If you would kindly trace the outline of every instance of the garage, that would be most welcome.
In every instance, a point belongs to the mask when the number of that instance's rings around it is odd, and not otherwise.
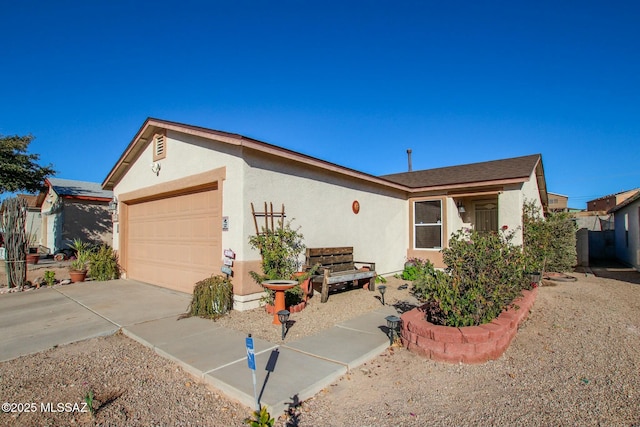
[[[221,245],[221,201],[217,182],[208,187],[182,191],[178,194],[161,195],[145,199],[128,201],[126,208],[126,219],[123,224],[124,256],[126,260],[127,277],[136,280],[191,294],[195,283],[220,271],[222,254]]]

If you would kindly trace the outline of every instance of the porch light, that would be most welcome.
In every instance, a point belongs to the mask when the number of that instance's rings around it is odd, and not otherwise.
[[[379,284],[378,289],[381,295],[381,299],[382,305],[385,305],[384,296],[384,295],[386,291],[386,286],[384,285],[380,285]]]
[[[287,328],[288,330],[287,324],[288,318],[289,320],[290,312],[287,310],[281,310],[277,312],[278,318],[282,326],[282,339],[284,342],[284,340],[286,333]]]
[[[389,337],[390,341],[390,345],[393,345],[395,339],[398,335],[398,331],[401,320],[398,316],[394,315],[390,315],[385,318],[387,322],[388,332]]]
[[[108,210],[112,212],[117,211],[118,201],[116,196],[113,196],[112,200],[109,202],[108,206]]]
[[[466,211],[466,210],[461,200],[457,204],[457,206],[459,213],[465,213]]]

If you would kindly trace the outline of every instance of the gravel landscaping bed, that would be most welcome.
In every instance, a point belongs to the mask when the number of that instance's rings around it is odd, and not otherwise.
[[[574,274],[577,282],[557,282],[541,288],[531,314],[504,355],[498,360],[479,365],[453,365],[427,360],[395,346],[353,371],[277,420],[276,425],[324,426],[525,425],[588,425],[629,426],[640,424],[640,284],[582,274]],[[176,365],[121,334],[60,347],[0,364],[0,392],[3,402],[36,403],[38,411],[30,413],[0,413],[0,425],[20,426],[27,425],[171,425],[230,426],[242,425],[251,410],[197,381]],[[330,296],[328,303],[322,305],[316,297],[304,311],[291,315],[293,324],[285,341],[298,339],[380,306],[377,292],[354,290]],[[224,325],[276,343],[280,343],[280,328],[271,324],[271,317],[261,308],[250,312],[234,313],[218,322]],[[42,412],[40,404],[77,403],[80,410],[89,389],[94,392],[97,410],[95,416],[82,412]],[[391,279],[385,299],[389,304],[404,299],[409,292],[396,290],[403,282]]]

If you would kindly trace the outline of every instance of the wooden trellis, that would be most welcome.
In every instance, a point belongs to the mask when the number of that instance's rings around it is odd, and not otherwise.
[[[274,212],[273,207],[273,203],[270,203],[264,202],[264,211],[260,212],[256,212],[253,203],[250,203],[256,231],[256,235],[262,234],[263,230],[268,231],[275,231],[277,227],[282,228],[284,224],[284,220],[286,217],[284,204],[282,204],[280,212]],[[264,224],[262,230],[260,227],[257,219],[261,217],[260,221],[262,224],[262,218],[264,218]],[[273,221],[275,217],[277,220]]]

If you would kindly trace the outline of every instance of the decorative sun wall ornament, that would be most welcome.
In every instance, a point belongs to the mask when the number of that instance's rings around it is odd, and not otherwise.
[[[354,214],[358,214],[360,209],[360,205],[358,201],[356,199],[352,204],[352,209],[354,213]]]

